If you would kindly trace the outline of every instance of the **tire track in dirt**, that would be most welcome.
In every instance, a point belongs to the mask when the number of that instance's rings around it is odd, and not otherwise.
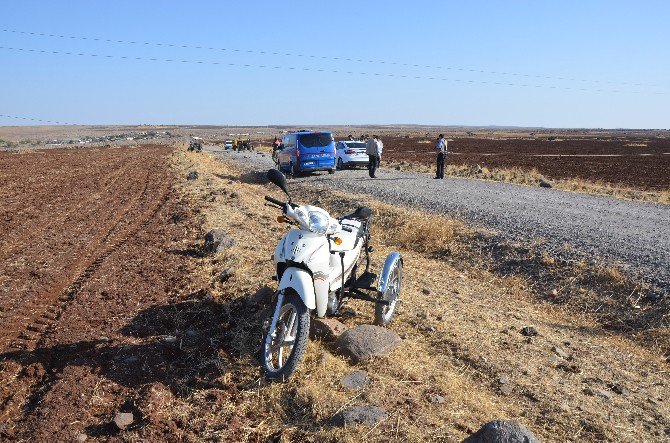
[[[30,246],[38,245],[42,242],[44,234],[48,233],[50,227],[59,225],[71,216],[71,212],[62,212],[54,217],[52,213],[50,213],[46,223],[42,224],[40,219],[28,219],[21,227],[13,229],[13,235],[7,238],[7,243],[0,243],[0,260],[4,260],[11,257],[20,252],[20,249]],[[105,178],[112,178],[105,186],[105,191],[109,192],[116,183],[123,177],[133,176],[133,173],[141,169],[141,165],[134,163],[122,165],[120,168],[112,170]],[[39,226],[39,230],[43,235],[40,237],[35,237],[29,245],[22,244],[21,241],[29,231],[35,230],[35,226]],[[80,202],[79,207],[87,207],[96,199],[96,195],[87,195],[86,201]]]
[[[160,208],[166,200],[170,184],[167,170],[151,162],[147,163],[145,158],[141,158],[132,168],[124,168],[135,170],[148,169],[142,181],[142,187],[98,232],[97,236],[85,249],[88,253],[84,259],[80,259],[68,269],[66,276],[61,278],[38,296],[33,304],[29,305],[13,316],[15,321],[9,324],[16,326],[24,325],[23,329],[15,327],[14,331],[18,334],[13,345],[21,349],[32,350],[40,346],[51,331],[55,328],[66,309],[75,299],[80,289],[110,255],[119,250]],[[12,375],[5,373],[2,378],[11,382],[4,388],[6,395],[0,406],[0,419],[12,414],[20,404],[24,404],[21,413],[22,417],[28,415],[47,392],[56,375],[51,370],[51,361],[42,374],[20,369]],[[137,210],[140,214],[124,225],[130,214]],[[121,171],[112,181],[110,186],[125,174]],[[157,183],[151,190],[155,192],[147,193],[150,184]],[[13,329],[5,327],[2,332],[6,334]],[[153,180],[157,170],[159,179]],[[145,197],[149,200],[144,202]]]
[[[72,282],[76,280],[76,275],[82,273],[81,269],[85,269],[96,261],[96,252],[107,240],[114,231],[121,221],[125,219],[135,204],[141,200],[147,190],[148,184],[148,174],[142,189],[127,202],[98,232],[95,238],[83,250],[89,252],[81,259],[71,265],[46,289],[36,295],[31,302],[20,305],[19,310],[13,317],[14,321],[7,321],[0,337],[4,341],[19,338],[24,342],[9,343],[13,348],[28,349],[32,348],[25,342],[34,342],[38,338],[30,332],[40,333],[42,328],[34,324],[36,319],[44,316],[44,311],[52,307],[56,301]],[[26,323],[25,329],[16,332],[17,322],[20,325]],[[20,333],[17,338],[15,332]]]

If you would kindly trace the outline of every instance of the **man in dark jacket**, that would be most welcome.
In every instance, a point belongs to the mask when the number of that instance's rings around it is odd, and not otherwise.
[[[445,160],[447,153],[447,140],[445,139],[443,134],[440,134],[437,140],[436,147],[437,154],[437,158],[436,179],[444,179],[444,168]]]

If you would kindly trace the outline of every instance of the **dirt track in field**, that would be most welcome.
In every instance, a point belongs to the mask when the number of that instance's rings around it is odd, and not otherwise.
[[[131,389],[145,383],[170,385],[163,357],[174,350],[155,338],[153,332],[163,317],[137,323],[137,313],[151,308],[155,314],[176,291],[187,293],[191,283],[187,274],[188,255],[175,253],[174,244],[191,232],[187,210],[178,203],[171,186],[175,178],[169,167],[171,149],[164,146],[143,146],[136,148],[85,149],[58,149],[22,154],[0,153],[0,322],[0,380],[0,440],[72,441],[79,432],[108,437],[115,435],[109,423],[117,411],[136,408],[137,393]],[[147,370],[145,357],[155,359]]]

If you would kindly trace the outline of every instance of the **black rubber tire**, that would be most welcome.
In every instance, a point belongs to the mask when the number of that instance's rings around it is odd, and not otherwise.
[[[329,169],[328,172],[330,174],[335,174],[335,169]]]
[[[265,353],[265,343],[266,337],[269,331],[263,336],[263,343],[261,349],[261,360],[266,380],[284,382],[294,373],[298,366],[306,349],[310,326],[310,314],[308,309],[294,290],[287,290],[283,303],[283,305],[292,304],[297,314],[297,331],[294,345],[288,358],[282,368],[276,371],[272,371],[266,366]]]
[[[342,160],[342,158],[338,158],[337,163],[337,168],[338,170],[342,170],[344,166]]]
[[[374,324],[382,326],[389,324],[397,307],[397,300],[391,307],[389,313],[388,306],[381,304],[375,304],[375,315]],[[396,269],[398,272],[398,288],[397,290],[396,299],[399,297],[401,289],[403,264],[401,260],[397,260]],[[384,294],[380,294],[383,300],[388,300],[391,298],[388,287],[387,290]],[[393,278],[393,270],[392,275],[388,278]]]
[[[295,165],[296,164],[291,163],[290,166],[290,174],[292,178],[296,178],[298,175],[298,171]]]

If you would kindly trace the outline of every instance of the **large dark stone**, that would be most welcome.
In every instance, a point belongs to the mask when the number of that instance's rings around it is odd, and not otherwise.
[[[529,430],[518,422],[511,420],[495,420],[486,424],[479,430],[462,441],[462,443],[539,443],[537,437]]]
[[[371,325],[359,325],[344,332],[337,341],[337,347],[339,352],[348,357],[355,363],[366,360],[374,356],[385,355],[393,351],[402,341],[400,337],[394,332],[388,329],[382,327]]]
[[[226,234],[224,230],[220,229],[212,229],[205,235],[204,242],[204,248],[206,252],[210,253],[221,252],[231,247],[235,244],[235,240]]]

